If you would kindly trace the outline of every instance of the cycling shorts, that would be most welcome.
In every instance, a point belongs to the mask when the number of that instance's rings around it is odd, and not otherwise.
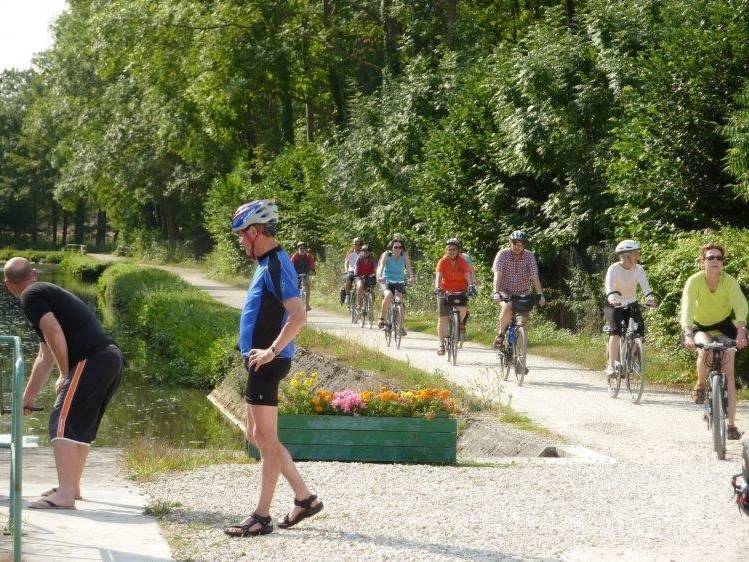
[[[368,276],[366,277],[356,277],[357,281],[362,280],[363,281],[366,288],[370,288],[375,287],[376,283],[376,278],[373,276]]]
[[[604,304],[604,316],[605,320],[604,331],[610,335],[622,336],[621,323],[623,319],[626,326],[629,322],[630,316],[638,324],[638,328],[637,332],[640,337],[644,337],[646,333],[645,326],[640,308],[637,304],[630,307],[614,307],[609,304]]]
[[[727,338],[735,340],[738,334],[738,331],[730,316],[713,325],[705,326],[695,323],[694,330],[694,334],[701,331],[713,336],[712,333],[717,332]]]
[[[254,367],[249,369],[245,393],[245,402],[252,405],[278,406],[278,391],[281,380],[289,373],[291,366],[291,360],[287,358],[278,357],[256,370]]]
[[[451,309],[453,305],[458,306],[467,306],[468,302],[468,298],[467,293],[462,292],[462,293],[447,295],[439,299],[439,316],[443,317],[451,315]]]
[[[406,288],[405,283],[401,282],[386,282],[384,291],[393,293],[397,292],[401,294],[406,294]]]

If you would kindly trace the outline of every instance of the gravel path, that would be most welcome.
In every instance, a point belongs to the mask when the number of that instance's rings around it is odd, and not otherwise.
[[[476,393],[511,400],[513,407],[528,414],[532,419],[563,435],[571,444],[584,446],[610,458],[610,462],[538,461],[499,467],[438,467],[333,463],[302,463],[302,471],[327,505],[324,515],[292,531],[278,531],[259,540],[226,541],[218,529],[251,510],[259,479],[256,467],[217,467],[161,479],[146,489],[155,497],[180,501],[185,505],[167,517],[173,529],[184,529],[183,520],[195,521],[177,556],[205,560],[235,560],[262,556],[267,559],[460,560],[748,560],[749,520],[742,519],[730,498],[729,477],[740,469],[740,443],[730,442],[726,461],[716,461],[699,409],[680,393],[647,391],[640,406],[609,398],[602,376],[571,364],[530,356],[527,383],[521,389],[511,382],[498,387],[494,352],[475,344],[466,344],[455,368],[435,355],[436,337],[410,332],[400,351],[387,349],[379,333],[354,326],[341,316],[313,310],[308,319],[313,326],[382,351],[429,371],[437,369],[445,376]],[[229,305],[241,308],[245,293],[204,278],[200,272],[169,268]],[[280,489],[272,514],[281,517],[292,501],[287,488]],[[749,405],[741,403],[737,425],[749,430]]]

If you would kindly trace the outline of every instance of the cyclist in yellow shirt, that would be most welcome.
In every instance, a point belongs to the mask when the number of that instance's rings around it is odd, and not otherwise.
[[[737,349],[741,349],[747,345],[746,320],[749,307],[737,280],[723,270],[725,258],[725,251],[723,247],[711,242],[700,249],[699,261],[702,270],[688,278],[683,291],[681,305],[681,325],[684,331],[685,346],[694,352],[696,343],[705,343],[724,340],[735,340]],[[739,440],[742,434],[735,426],[736,403],[735,372],[735,351],[724,351],[722,367],[725,373],[729,400],[727,439]],[[705,386],[709,367],[706,363],[704,350],[698,350],[697,369],[698,381],[693,393],[694,403],[703,404],[706,397]]]

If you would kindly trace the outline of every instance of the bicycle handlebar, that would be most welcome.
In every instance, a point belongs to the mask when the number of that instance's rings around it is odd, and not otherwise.
[[[722,350],[737,349],[737,344],[735,340],[730,340],[727,342],[723,342],[717,341],[706,343],[695,343],[695,348],[699,349],[712,350]]]

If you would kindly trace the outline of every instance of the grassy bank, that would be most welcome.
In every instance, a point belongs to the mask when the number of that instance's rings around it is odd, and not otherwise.
[[[236,331],[239,315],[238,311],[222,305],[204,293],[172,274],[161,270],[125,263],[118,263],[108,268],[99,280],[99,293],[104,305],[106,321],[116,330],[125,330],[143,341],[152,375],[160,382],[203,388],[211,388],[226,376],[231,369],[239,363],[239,354],[235,351]]]

